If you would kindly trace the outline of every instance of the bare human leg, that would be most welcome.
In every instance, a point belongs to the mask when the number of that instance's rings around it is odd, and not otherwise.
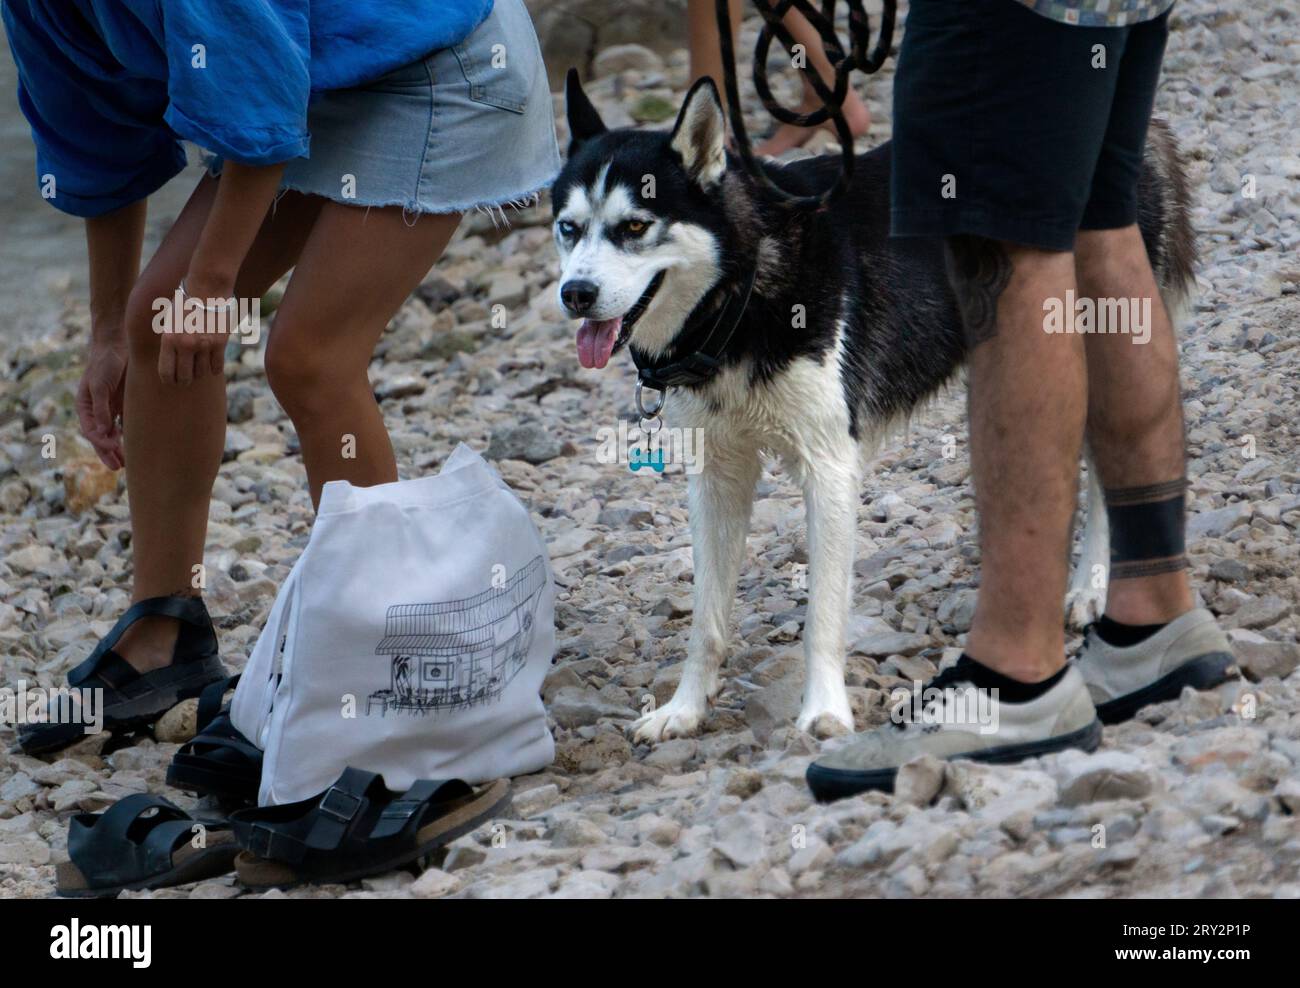
[[[1151,299],[1150,339],[1142,345],[1132,334],[1096,333],[1085,337],[1088,374],[1087,438],[1105,490],[1128,491],[1178,483],[1184,476],[1184,439],[1177,346],[1174,330],[1160,295],[1137,225],[1117,229],[1080,231],[1075,245],[1080,295],[1097,299]],[[1107,583],[1106,616],[1128,625],[1161,625],[1192,609],[1193,601],[1187,569],[1180,564],[1163,572],[1134,576],[1112,570]]]
[[[688,0],[687,10],[688,28],[689,71],[692,81],[706,74],[712,78],[720,94],[725,94],[719,36],[716,19],[715,0]],[[738,39],[742,16],[742,0],[730,0],[729,6],[733,39]]]
[[[969,376],[972,465],[980,523],[981,575],[977,608],[966,648],[971,658],[1003,675],[1032,684],[1053,676],[1064,664],[1062,602],[1067,580],[1070,526],[1076,498],[1078,460],[1083,436],[1087,394],[1086,367],[1081,339],[1073,333],[1051,334],[1044,330],[1044,299],[1061,298],[1075,285],[1074,256],[968,237],[950,237],[950,271],[970,340]]]
[[[192,591],[195,566],[202,563],[211,488],[221,461],[225,429],[225,376],[205,375],[188,385],[164,384],[158,375],[159,336],[153,331],[154,299],[171,296],[185,272],[215,196],[218,180],[204,177],[132,290],[126,317],[130,349],[123,416],[128,491],[131,510],[134,575],[132,600]],[[266,220],[240,271],[235,290],[240,297],[258,297],[293,264],[319,207],[305,197],[290,193],[282,198]],[[139,620],[125,633],[116,650],[141,672],[169,664],[178,630],[175,620],[153,617]]]
[[[413,224],[400,207],[363,208],[326,202],[306,243],[276,318],[268,345],[266,369],[271,387],[297,428],[314,504],[318,503],[322,485],[331,480],[346,480],[361,487],[397,480],[396,463],[386,427],[366,372],[375,346],[390,319],[437,260],[459,224],[459,213],[420,215]]]

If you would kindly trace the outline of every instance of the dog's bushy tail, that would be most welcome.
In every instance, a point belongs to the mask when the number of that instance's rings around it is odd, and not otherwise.
[[[1163,301],[1174,326],[1179,327],[1190,313],[1194,301],[1197,252],[1196,238],[1191,221],[1190,190],[1183,156],[1166,122],[1154,117],[1149,126],[1142,171],[1139,182],[1139,223]]]

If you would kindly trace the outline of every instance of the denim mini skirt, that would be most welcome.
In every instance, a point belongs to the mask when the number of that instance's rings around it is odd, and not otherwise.
[[[560,167],[551,96],[538,41],[523,0],[497,0],[491,13],[462,43],[438,51],[361,86],[320,93],[309,106],[310,156],[287,162],[282,188],[359,206],[400,206],[412,213],[444,213],[527,205],[552,181]],[[208,170],[219,175],[222,161],[213,157]]]

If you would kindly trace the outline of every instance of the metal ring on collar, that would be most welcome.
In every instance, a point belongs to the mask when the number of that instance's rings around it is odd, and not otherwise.
[[[644,404],[643,395],[644,382],[638,379],[635,389],[635,406],[641,419],[653,418],[659,415],[664,406],[666,398],[666,391],[650,388],[656,391],[658,397],[653,407],[648,409]]]

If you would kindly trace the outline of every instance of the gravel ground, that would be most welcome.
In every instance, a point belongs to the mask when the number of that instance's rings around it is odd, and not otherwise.
[[[818,743],[793,727],[801,673],[803,509],[795,487],[774,467],[764,474],[740,586],[733,651],[720,698],[700,737],[634,748],[624,733],[646,693],[667,701],[686,645],[692,577],[684,477],[601,465],[596,432],[631,416],[633,370],[627,359],[599,374],[581,371],[554,299],[555,259],[544,206],[522,214],[508,233],[475,216],[392,324],[371,369],[406,477],[433,470],[461,439],[485,450],[529,505],[550,546],[559,583],[559,652],[544,689],[555,724],[557,760],[550,770],[516,781],[515,816],[455,842],[420,875],[402,872],[352,886],[288,892],[293,896],[1264,896],[1300,896],[1300,577],[1300,467],[1297,463],[1300,167],[1300,47],[1294,3],[1267,3],[1239,13],[1206,0],[1179,3],[1158,104],[1188,156],[1201,244],[1198,303],[1181,342],[1189,444],[1190,549],[1196,586],[1234,638],[1245,677],[1219,689],[1149,708],[1134,722],[1107,730],[1102,748],[1002,768],[920,761],[905,769],[898,794],[813,805],[801,777]],[[0,682],[57,683],[126,607],[131,563],[125,494],[76,441],[72,399],[87,322],[84,302],[69,298],[60,331],[35,343],[4,344],[0,402]],[[885,720],[885,693],[959,652],[970,617],[977,560],[961,387],[955,388],[876,456],[862,493],[849,682],[860,727]],[[312,517],[292,427],[266,388],[258,352],[245,347],[231,366],[228,448],[210,512],[208,597],[230,666],[242,665],[284,575],[307,539]],[[0,896],[49,896],[71,813],[101,809],[132,791],[163,792],[165,767],[186,729],[182,709],[151,739],[107,754],[96,737],[47,760],[0,752]],[[685,56],[625,48],[601,53],[591,93],[610,121],[661,121],[685,92]],[[891,63],[867,88],[876,123],[863,147],[887,139]],[[230,878],[150,894],[160,897],[235,897],[244,893]],[[57,436],[59,456],[42,458],[44,436]],[[0,750],[14,742],[13,727],[0,726]],[[503,328],[490,318],[498,303],[510,313]]]

